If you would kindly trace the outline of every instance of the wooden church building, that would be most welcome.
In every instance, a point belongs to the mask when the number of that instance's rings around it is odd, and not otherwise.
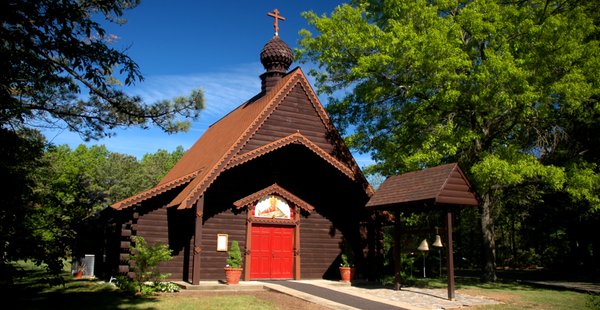
[[[170,280],[181,280],[196,284],[203,280],[223,279],[227,256],[226,249],[233,240],[238,241],[244,257],[242,278],[246,280],[267,279],[307,279],[339,277],[338,269],[344,242],[348,242],[358,254],[366,247],[363,222],[368,221],[370,212],[364,207],[374,193],[333,124],[300,67],[288,71],[293,59],[293,52],[276,33],[260,52],[260,59],[266,71],[260,76],[262,87],[258,94],[240,105],[210,127],[156,186],[112,205],[113,229],[106,260],[115,272],[131,272],[127,263],[132,235],[142,236],[150,243],[162,242],[173,250],[173,259],[161,266],[161,272],[171,274]]]

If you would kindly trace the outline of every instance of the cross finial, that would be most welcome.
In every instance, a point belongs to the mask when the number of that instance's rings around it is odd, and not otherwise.
[[[279,20],[285,21],[285,18],[279,15],[280,11],[279,13],[278,9],[274,9],[274,11],[272,12],[267,13],[267,15],[273,17],[274,19],[274,23],[275,35],[278,36],[278,32],[279,28],[278,23]]]

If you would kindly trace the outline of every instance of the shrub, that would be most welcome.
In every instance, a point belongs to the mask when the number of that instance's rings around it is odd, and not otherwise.
[[[132,295],[136,293],[138,289],[137,285],[133,280],[126,276],[120,275],[122,276],[117,276],[117,277],[114,283],[120,290],[128,294]]]
[[[153,282],[155,284],[160,282],[169,276],[169,274],[160,274],[158,267],[159,263],[172,260],[171,251],[166,244],[155,244],[150,247],[142,236],[132,236],[135,246],[132,247],[132,253],[130,256],[130,260],[134,262],[132,269],[135,273],[135,282],[137,283],[139,290],[142,294],[147,294],[148,290],[144,288],[145,283],[149,281]]]
[[[242,262],[242,257],[239,245],[237,241],[233,240],[231,243],[231,246],[228,252],[228,256],[227,263],[228,266],[234,268],[241,268]]]
[[[349,243],[345,243],[344,246],[344,250],[341,256],[342,262],[341,266],[346,267],[353,267],[354,265],[354,254],[352,249]]]
[[[589,293],[587,297],[586,295],[586,306],[590,308],[591,309],[600,309],[600,294]]]

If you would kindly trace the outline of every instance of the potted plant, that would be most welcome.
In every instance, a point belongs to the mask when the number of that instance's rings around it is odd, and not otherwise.
[[[76,266],[76,270],[74,274],[74,277],[77,278],[82,278],[83,276],[84,270],[85,272],[86,267],[85,263],[82,261],[78,261]]]
[[[228,252],[227,264],[225,268],[226,282],[229,285],[233,285],[238,284],[241,276],[242,270],[241,266],[242,264],[242,257],[238,241],[234,240],[231,242],[231,246]]]
[[[339,268],[341,277],[341,281],[348,283],[352,281],[354,277],[355,272],[354,261],[354,256],[353,251],[349,244],[345,243],[344,251],[343,251],[341,256],[342,262]]]

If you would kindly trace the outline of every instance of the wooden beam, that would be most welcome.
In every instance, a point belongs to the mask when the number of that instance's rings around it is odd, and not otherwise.
[[[446,223],[447,231],[447,258],[448,280],[448,300],[455,300],[455,294],[454,271],[453,245],[452,230],[453,232],[452,221],[452,210],[449,206],[447,209]]]
[[[192,280],[192,285],[198,285],[200,281],[200,274],[201,270],[200,265],[201,260],[202,242],[202,223],[204,204],[204,195],[197,200],[196,205],[196,211],[194,237],[193,261]]]
[[[247,222],[246,237],[245,247],[244,270],[244,275],[243,279],[246,281],[252,280],[250,278],[251,259],[252,233],[253,220],[252,215],[251,208],[246,208],[247,217],[246,224]]]
[[[294,220],[296,224],[294,230],[295,228],[294,235],[294,280],[301,280],[301,266],[300,259],[301,261],[300,252],[300,209],[297,205],[294,209]]]
[[[394,282],[394,290],[401,290],[401,256],[400,252],[401,236],[401,227],[400,212],[395,210],[395,217],[394,244],[393,250],[395,281]]]

